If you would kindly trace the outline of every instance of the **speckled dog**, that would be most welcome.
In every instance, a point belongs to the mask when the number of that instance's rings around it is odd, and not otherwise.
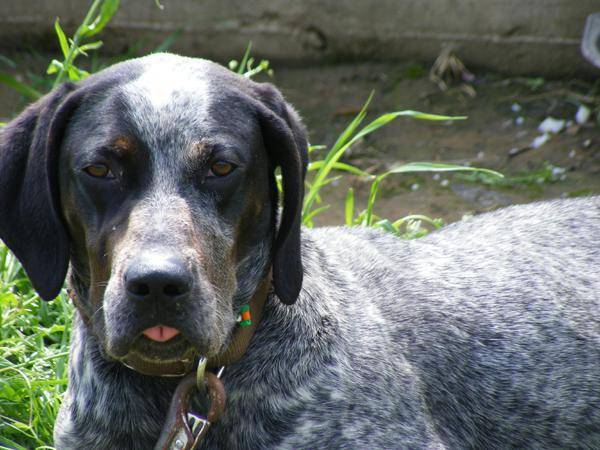
[[[137,369],[151,363],[158,372],[192,353],[213,357],[227,347],[235,328],[238,310],[271,274],[273,287],[257,330],[244,356],[226,369],[223,381],[228,397],[225,414],[211,428],[202,448],[258,449],[377,448],[600,448],[600,198],[591,198],[514,207],[452,225],[425,238],[407,242],[363,227],[300,230],[299,221],[307,157],[305,135],[296,114],[271,85],[257,84],[206,61],[162,54],[118,64],[74,85],[64,85],[28,108],[3,130],[0,145],[0,236],[21,260],[35,288],[46,300],[56,296],[66,276],[77,300],[70,364],[70,383],[55,429],[55,446],[60,449],[150,449],[156,444],[177,379],[143,375]],[[280,166],[285,191],[280,218],[274,170]]]

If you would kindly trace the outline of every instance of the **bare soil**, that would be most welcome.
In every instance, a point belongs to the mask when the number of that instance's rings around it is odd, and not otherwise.
[[[395,175],[386,179],[382,185],[382,193],[376,204],[376,213],[392,220],[411,214],[424,214],[450,222],[459,219],[465,214],[479,213],[508,205],[544,199],[600,193],[600,129],[594,114],[588,123],[580,126],[574,124],[551,138],[539,148],[528,148],[535,137],[542,135],[537,126],[548,116],[572,121],[581,101],[598,106],[598,99],[585,94],[591,90],[591,83],[579,80],[545,82],[537,79],[512,79],[490,74],[477,74],[472,84],[476,96],[471,96],[458,86],[442,92],[416,64],[355,64],[314,68],[276,70],[274,81],[299,110],[307,125],[312,143],[330,145],[358,111],[372,89],[376,92],[367,121],[385,112],[408,109],[447,115],[467,115],[468,120],[449,122],[428,122],[402,118],[369,136],[353,148],[347,161],[375,174],[397,164],[415,161],[430,161],[465,164],[497,170],[509,177],[521,176],[523,182],[497,187],[466,181],[455,175]],[[318,225],[342,223],[344,214],[343,204],[348,186],[353,186],[359,207],[364,207],[371,183],[356,177],[347,177],[336,185],[326,189],[323,202],[333,205],[315,220]],[[546,177],[535,175],[550,164],[554,168],[555,176]]]

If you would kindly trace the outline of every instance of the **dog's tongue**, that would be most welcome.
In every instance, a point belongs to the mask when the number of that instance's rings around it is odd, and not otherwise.
[[[157,326],[146,329],[143,333],[146,337],[154,341],[161,342],[166,342],[174,337],[179,334],[179,330],[171,327],[158,325],[160,326]]]

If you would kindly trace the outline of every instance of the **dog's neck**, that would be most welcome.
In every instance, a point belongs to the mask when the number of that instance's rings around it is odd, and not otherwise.
[[[76,269],[76,265],[70,264],[69,271],[67,277],[67,284],[68,286],[67,291],[76,308],[84,321],[87,321],[93,314],[90,303],[87,299],[89,294],[89,275],[84,275],[80,270]],[[84,298],[86,301],[82,301]]]

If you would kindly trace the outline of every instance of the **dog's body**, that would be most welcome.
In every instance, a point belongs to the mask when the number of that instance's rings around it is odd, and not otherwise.
[[[374,230],[346,227],[299,231],[299,211],[307,147],[297,118],[273,88],[241,79],[208,62],[158,55],[117,66],[33,107],[9,125],[0,147],[0,170],[18,207],[0,192],[0,206],[9,211],[0,221],[0,235],[21,259],[37,290],[50,299],[60,287],[68,257],[71,263],[70,284],[78,299],[70,362],[70,385],[55,428],[56,448],[151,448],[158,438],[177,379],[142,375],[147,368],[166,375],[191,350],[213,357],[224,350],[232,336],[238,306],[247,303],[272,268],[274,291],[268,298],[261,322],[244,356],[226,368],[223,381],[227,395],[226,412],[211,428],[202,448],[599,448],[600,440],[600,197],[510,208],[449,226],[423,239],[406,242]],[[276,224],[277,200],[272,170],[281,166],[285,194],[281,225]],[[182,335],[171,343],[150,339],[157,323]],[[49,230],[59,236],[37,261],[32,257]],[[46,188],[31,184],[32,175],[41,174],[49,180]],[[36,213],[40,223],[28,223],[27,210]],[[173,73],[178,84],[164,88]],[[62,210],[57,219],[44,211]],[[123,159],[128,152],[136,155],[131,163]],[[37,162],[34,152],[42,153],[44,164]],[[48,260],[58,268],[48,275]]]

